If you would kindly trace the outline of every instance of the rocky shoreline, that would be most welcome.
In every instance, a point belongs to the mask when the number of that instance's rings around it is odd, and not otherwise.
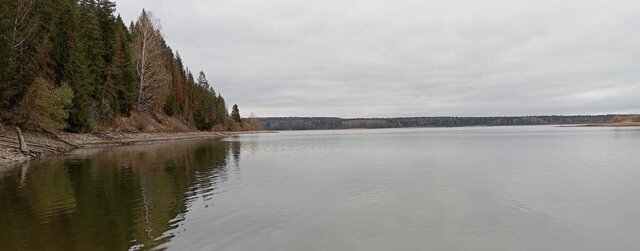
[[[43,158],[49,156],[61,155],[80,148],[90,148],[144,144],[162,143],[185,140],[222,138],[226,136],[251,132],[188,132],[166,133],[95,133],[85,134],[63,133],[33,132],[24,132],[24,137],[28,147],[27,152],[21,151],[17,134],[14,130],[6,130],[0,133],[0,165],[10,165],[21,162]]]

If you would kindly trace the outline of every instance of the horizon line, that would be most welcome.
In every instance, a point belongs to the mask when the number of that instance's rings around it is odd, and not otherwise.
[[[254,117],[260,119],[275,118],[319,118],[342,119],[346,120],[353,119],[394,119],[417,118],[513,118],[536,117],[581,117],[610,116],[639,116],[640,113],[609,113],[607,114],[575,114],[535,115],[506,115],[484,116],[457,116],[453,115],[431,116],[413,116],[379,117],[346,117],[324,116],[265,116],[263,117],[259,116]]]

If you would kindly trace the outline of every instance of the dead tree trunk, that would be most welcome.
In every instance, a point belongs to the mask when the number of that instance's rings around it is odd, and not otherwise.
[[[53,138],[66,144],[74,148],[80,148],[80,146],[74,144],[62,138],[53,132],[49,130],[44,128],[39,128]]]
[[[20,149],[23,152],[28,152],[28,148],[22,132],[21,128],[16,126],[17,127],[14,127],[17,133],[18,139],[19,139]]]

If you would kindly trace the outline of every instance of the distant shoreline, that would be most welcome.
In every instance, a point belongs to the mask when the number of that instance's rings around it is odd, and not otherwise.
[[[391,128],[437,128],[483,126],[511,126],[534,125],[581,125],[602,124],[615,122],[632,121],[639,115],[625,114],[609,114],[607,115],[553,115],[531,116],[507,116],[485,117],[457,117],[453,116],[431,117],[407,117],[385,118],[349,118],[327,117],[269,117],[257,118],[261,123],[263,129],[270,130],[280,130],[284,131],[293,130],[316,130],[349,129],[357,128],[366,129]]]
[[[610,122],[606,123],[597,123],[581,125],[581,127],[640,127],[640,122]]]

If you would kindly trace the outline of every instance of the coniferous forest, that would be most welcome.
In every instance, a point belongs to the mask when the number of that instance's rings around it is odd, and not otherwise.
[[[130,117],[137,114],[158,114],[172,118],[192,129],[209,130],[217,126],[222,130],[239,126],[235,122],[241,120],[229,116],[224,98],[214,90],[204,72],[192,73],[182,60],[178,52],[167,44],[152,13],[143,9],[138,19],[127,25],[117,13],[115,2],[107,0],[1,0],[0,37],[0,116],[3,124],[17,125],[31,129],[64,130],[75,132],[87,132],[97,130],[99,125],[112,124],[117,118]]]

